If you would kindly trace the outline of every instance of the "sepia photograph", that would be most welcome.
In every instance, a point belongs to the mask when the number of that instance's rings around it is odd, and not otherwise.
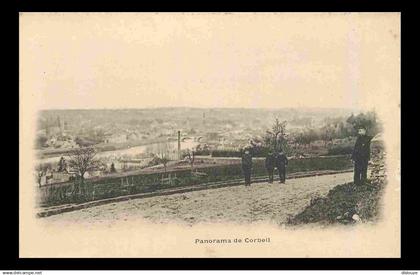
[[[52,257],[272,257],[291,258],[348,257],[352,258],[375,257],[400,258],[400,13],[23,13],[19,14],[19,83],[20,141],[19,208],[20,258]]]

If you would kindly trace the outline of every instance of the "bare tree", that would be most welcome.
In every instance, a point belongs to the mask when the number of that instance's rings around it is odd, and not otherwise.
[[[191,172],[193,172],[195,157],[195,152],[192,150],[188,150],[186,156],[191,167]]]
[[[321,129],[321,133],[320,137],[324,142],[324,146],[325,146],[330,142],[333,140],[334,134],[334,129],[331,125],[327,125]]]
[[[159,161],[162,165],[163,163],[164,169],[165,174],[167,170],[167,164],[169,161],[169,159],[165,156],[158,156]]]
[[[58,164],[58,170],[56,171],[61,172],[63,172],[67,170],[67,164],[64,158],[65,157],[61,157]]]
[[[267,131],[267,132],[269,136],[265,139],[270,142],[273,149],[278,149],[279,146],[285,149],[287,141],[286,132],[287,121],[282,121],[282,122],[277,118],[276,118],[272,127],[271,131]]]
[[[167,168],[167,164],[170,160],[169,156],[169,152],[170,148],[168,143],[164,142],[165,143],[159,143],[157,148],[157,152],[154,154],[157,159],[158,159],[159,163],[163,164],[164,168],[164,172],[166,173]]]
[[[76,171],[80,180],[80,184],[83,190],[84,186],[84,179],[86,172],[91,171],[96,169],[100,166],[100,162],[95,159],[96,154],[96,150],[92,147],[84,147],[73,151],[69,156],[69,160],[68,163],[69,167]],[[79,183],[76,179],[74,193],[79,192]]]

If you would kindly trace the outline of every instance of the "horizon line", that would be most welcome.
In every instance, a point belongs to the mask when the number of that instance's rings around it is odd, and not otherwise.
[[[79,110],[141,110],[164,109],[244,109],[255,110],[257,109],[274,110],[301,109],[326,109],[349,110],[360,110],[363,108],[345,107],[203,107],[181,106],[160,106],[158,107],[113,107],[91,108],[57,108],[43,109],[39,109],[39,111],[50,111]]]

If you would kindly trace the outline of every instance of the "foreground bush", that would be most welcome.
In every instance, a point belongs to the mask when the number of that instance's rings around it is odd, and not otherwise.
[[[289,220],[289,225],[294,225],[311,223],[332,224],[336,223],[347,224],[368,221],[377,221],[380,213],[380,203],[385,184],[384,151],[375,151],[372,160],[370,181],[363,185],[356,185],[353,182],[337,186],[330,190],[326,197],[318,197],[311,199],[310,204],[299,214]]]
[[[335,146],[328,149],[328,151],[327,155],[348,155],[352,154],[354,146],[355,145],[346,145],[344,146]]]

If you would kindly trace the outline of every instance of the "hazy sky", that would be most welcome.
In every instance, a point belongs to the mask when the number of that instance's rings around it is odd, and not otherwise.
[[[388,86],[388,80],[398,84],[399,77],[400,15],[396,13],[376,14],[197,14],[114,13],[66,14],[24,13],[20,17],[20,67],[21,95],[30,97],[42,108],[136,108],[170,106],[215,107],[267,107],[271,108],[292,107],[375,107],[375,98],[398,86]]]

